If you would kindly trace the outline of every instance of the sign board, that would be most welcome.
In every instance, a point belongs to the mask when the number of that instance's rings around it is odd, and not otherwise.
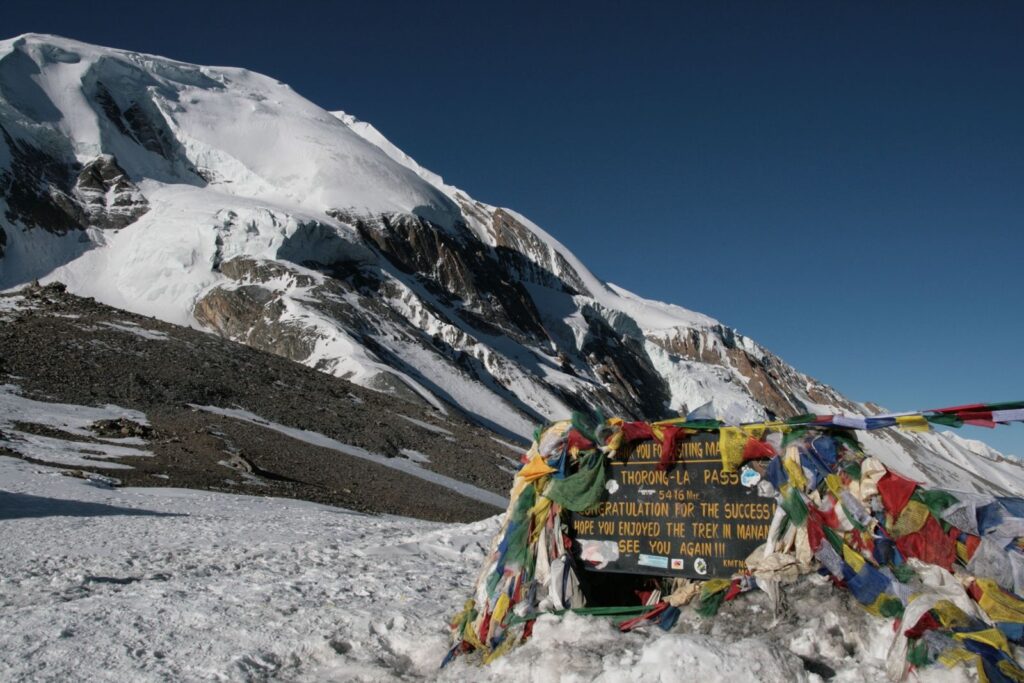
[[[575,547],[584,566],[590,570],[649,575],[688,577],[696,579],[727,578],[743,568],[746,557],[766,540],[775,508],[774,498],[758,497],[756,485],[742,486],[739,472],[722,473],[717,432],[699,432],[678,444],[674,465],[665,472],[657,468],[661,455],[661,445],[654,442],[640,442],[624,449],[625,460],[608,462],[606,491],[595,514],[572,513],[569,524],[575,536]]]

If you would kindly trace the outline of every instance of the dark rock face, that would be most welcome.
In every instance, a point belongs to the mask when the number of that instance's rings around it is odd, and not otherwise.
[[[77,169],[71,164],[23,141],[17,141],[1,123],[0,132],[11,157],[9,170],[0,170],[0,183],[7,205],[5,216],[12,223],[19,223],[28,228],[39,228],[55,234],[64,234],[82,227],[78,220],[75,200],[69,196]]]
[[[583,313],[589,329],[580,350],[583,356],[610,394],[618,403],[616,413],[653,419],[666,417],[670,398],[668,386],[652,365],[641,340],[617,332],[594,309],[584,308]]]
[[[258,285],[245,285],[235,288],[216,287],[197,302],[194,312],[197,321],[216,331],[224,337],[300,362],[309,357],[315,346],[315,338],[306,328],[280,321],[285,309],[281,300],[267,289]]]
[[[7,238],[6,233],[2,227],[0,227],[0,258],[3,258],[7,242]]]
[[[95,80],[92,86],[92,99],[99,107],[106,120],[112,124],[120,134],[136,142],[145,149],[158,155],[166,160],[173,162],[184,158],[180,144],[168,127],[163,118],[149,99],[141,96],[130,100],[121,105],[108,87],[101,80]],[[131,69],[133,76],[141,83],[155,87],[158,83],[140,70]],[[112,66],[101,60],[93,70],[101,71]],[[123,70],[128,68],[124,63],[118,63],[117,68]],[[87,83],[93,80],[91,75],[82,80]]]
[[[87,224],[104,229],[120,229],[132,223],[149,210],[148,202],[136,185],[132,183],[112,155],[102,155],[85,165],[79,173],[72,193],[77,198]]]
[[[107,229],[124,228],[149,210],[148,202],[134,183],[130,181],[113,156],[104,154],[80,168],[76,162],[59,159],[23,141],[16,141],[1,124],[0,132],[11,156],[10,170],[0,171],[0,182],[7,203],[6,218],[12,223],[19,223],[27,228],[44,230],[59,235],[92,226]]]
[[[561,254],[551,249],[531,231],[507,211],[499,208],[495,210],[491,216],[494,236],[505,270],[527,281],[572,294],[590,294],[582,280]],[[558,276],[537,263],[554,263]]]
[[[257,283],[265,283],[273,279],[288,277],[292,278],[296,286],[303,287],[313,286],[318,280],[306,274],[297,272],[276,261],[269,261],[243,257],[238,257],[222,263],[219,266],[221,273],[235,281],[249,281]]]
[[[495,333],[507,335],[519,341],[547,341],[547,335],[533,300],[520,281],[502,263],[517,257],[526,261],[521,255],[504,254],[504,259],[497,252],[481,242],[462,224],[457,225],[455,231],[449,231],[421,217],[402,214],[363,217],[346,215],[333,211],[333,217],[352,222],[366,242],[376,247],[385,258],[403,271],[418,275],[424,285],[448,301],[458,300],[460,313],[471,325],[478,325]]]

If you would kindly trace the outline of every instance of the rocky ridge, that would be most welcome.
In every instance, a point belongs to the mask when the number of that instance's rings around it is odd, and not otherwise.
[[[449,521],[479,519],[499,509],[414,476],[359,459],[261,425],[196,407],[245,411],[270,424],[314,434],[459,480],[502,496],[506,494],[517,458],[517,444],[498,443],[491,433],[454,416],[367,389],[264,352],[210,335],[125,312],[70,294],[58,283],[0,296],[0,385],[15,386],[18,393],[37,401],[84,406],[114,405],[146,414],[149,426],[125,419],[96,421],[89,437],[33,423],[17,424],[17,433],[0,431],[0,453],[30,459],[21,443],[28,434],[99,447],[124,438],[152,455],[99,459],[70,469],[128,485],[176,486],[306,499],[358,510]],[[110,469],[110,462],[130,469]]]

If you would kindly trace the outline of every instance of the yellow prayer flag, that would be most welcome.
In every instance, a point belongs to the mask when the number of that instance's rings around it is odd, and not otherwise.
[[[557,470],[548,465],[543,457],[536,455],[518,472],[518,477],[526,481],[534,481],[540,478],[551,474]]]
[[[952,668],[961,663],[967,663],[972,662],[976,664],[979,672],[979,676],[983,675],[981,669],[979,656],[972,653],[961,647],[947,649],[938,656],[938,661],[948,668]]]
[[[970,621],[968,615],[961,609],[952,602],[948,600],[939,600],[932,609],[943,626],[949,628],[956,628],[966,626]]]
[[[890,530],[894,537],[898,538],[910,534],[915,533],[923,527],[930,515],[930,511],[928,507],[922,503],[914,500],[910,500],[901,512],[899,517],[893,525],[891,525]]]
[[[807,487],[807,480],[804,474],[803,469],[798,456],[794,459],[789,456],[789,451],[787,451],[787,455],[784,457],[783,464],[789,478],[789,482],[801,492]]]
[[[845,543],[842,549],[844,561],[856,572],[859,573],[863,567],[866,561],[862,555]]]
[[[1007,640],[1004,634],[996,628],[991,628],[982,630],[954,633],[953,637],[958,640],[972,640],[983,643],[1005,652],[1009,652],[1009,648]]]
[[[731,472],[736,471],[743,461],[743,451],[748,437],[743,430],[737,427],[722,427],[719,432],[719,447],[722,463],[722,470],[725,472]]]
[[[1002,590],[994,580],[978,578],[975,583],[982,589],[982,595],[978,603],[993,620],[1017,623],[1024,623],[1024,601]]]
[[[898,427],[903,430],[917,432],[926,432],[930,431],[930,426],[926,418],[920,415],[909,415],[907,416],[899,416],[895,418]]]

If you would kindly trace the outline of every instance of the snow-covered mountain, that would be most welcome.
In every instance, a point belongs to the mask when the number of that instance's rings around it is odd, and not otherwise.
[[[709,317],[674,305],[649,301],[598,279],[556,239],[516,211],[481,203],[417,164],[370,125],[344,113],[325,111],[273,79],[241,69],[204,67],[32,33],[0,44],[0,289],[37,279],[64,281],[72,292],[166,321],[203,328],[381,391],[461,413],[503,434],[527,435],[536,423],[582,408],[651,420],[714,400],[721,414],[747,420],[812,412],[871,413],[874,406],[852,402],[833,389],[799,372],[749,338]],[[980,444],[941,434],[869,435],[869,446],[908,475],[947,484],[996,486],[1024,493],[1021,467]]]

